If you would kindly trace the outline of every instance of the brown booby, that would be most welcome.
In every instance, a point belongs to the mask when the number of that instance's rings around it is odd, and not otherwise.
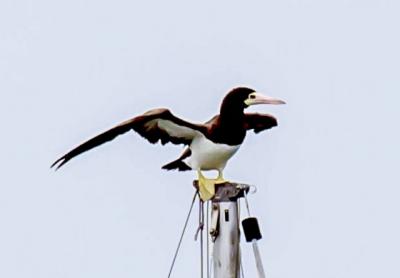
[[[276,98],[265,96],[252,89],[244,87],[239,87],[230,91],[223,100],[220,110],[220,114],[203,124],[197,124],[186,121],[175,116],[166,108],[153,109],[143,114],[123,122],[83,143],[54,162],[51,166],[57,169],[79,154],[112,140],[119,135],[134,130],[151,143],[156,143],[160,141],[163,145],[167,143],[182,144],[187,146],[182,155],[176,160],[164,165],[161,169],[182,171],[189,170],[197,170],[201,199],[207,200],[214,196],[214,184],[225,182],[222,172],[228,161],[240,147],[248,130],[253,130],[255,134],[278,125],[276,118],[268,114],[250,113],[244,113],[244,109],[250,106],[258,104],[284,104],[285,102]],[[208,179],[202,175],[202,170],[217,170],[219,176],[215,179]]]

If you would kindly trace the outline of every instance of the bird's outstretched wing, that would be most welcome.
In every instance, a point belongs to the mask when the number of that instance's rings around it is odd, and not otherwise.
[[[245,113],[245,126],[247,130],[249,130],[253,129],[255,133],[258,133],[264,130],[269,129],[278,125],[277,120],[276,118],[271,115],[267,114],[251,113]]]
[[[84,152],[116,138],[117,136],[127,132],[132,129],[137,132],[151,143],[157,143],[159,140],[163,144],[170,142],[174,144],[189,144],[196,135],[207,132],[207,128],[205,126],[191,123],[174,116],[168,109],[153,109],[141,115],[126,121],[108,130],[81,144],[54,162],[50,167],[53,167],[57,165],[56,170],[76,156]]]

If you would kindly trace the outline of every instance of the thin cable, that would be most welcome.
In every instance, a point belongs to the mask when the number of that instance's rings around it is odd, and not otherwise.
[[[249,205],[247,197],[246,191],[244,191],[245,203],[248,214],[248,217],[252,216],[251,215],[249,207]]]
[[[214,278],[214,274],[213,272],[214,268],[213,270],[214,265],[213,262],[210,266],[210,270],[211,278]],[[213,255],[211,255],[211,262],[213,258]]]
[[[244,270],[242,260],[242,250],[240,246],[239,248],[239,253],[240,265],[240,269],[241,277],[244,278]]]
[[[253,239],[255,240],[252,241],[253,251],[255,258],[258,275],[258,277],[262,278],[266,278],[265,273],[262,262],[260,253],[258,247],[257,240]],[[246,192],[244,190],[244,194],[246,206],[249,218],[251,215],[249,205]]]
[[[239,255],[240,271],[241,277],[244,278],[244,270],[242,262],[242,250],[240,245],[240,241],[239,243]],[[238,208],[238,213],[240,219],[241,217],[241,203],[240,199],[237,200]],[[244,190],[244,194],[246,194],[245,192]],[[239,229],[240,231],[240,228]]]
[[[206,238],[207,236],[206,245],[206,254],[207,260],[206,264],[207,272],[207,278],[210,278],[210,262],[209,245],[209,236],[210,238],[209,231],[209,201],[207,201],[206,206]]]
[[[171,277],[172,271],[174,267],[179,250],[180,249],[184,234],[186,230],[187,226],[196,198],[198,194],[198,191],[196,191],[193,197],[193,199],[187,216],[180,238],[178,245],[175,252],[174,257],[171,264],[169,272],[168,277],[169,278]]]
[[[202,278],[204,277],[204,254],[203,237],[204,219],[204,209],[203,202],[199,197],[199,223],[200,241],[200,265],[201,271],[200,273]]]

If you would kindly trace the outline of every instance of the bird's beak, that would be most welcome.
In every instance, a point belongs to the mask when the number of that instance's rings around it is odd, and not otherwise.
[[[245,100],[245,104],[249,106],[251,105],[262,104],[274,104],[272,105],[286,104],[284,101],[279,99],[263,95],[263,94],[256,92],[251,94],[250,94],[248,99]]]

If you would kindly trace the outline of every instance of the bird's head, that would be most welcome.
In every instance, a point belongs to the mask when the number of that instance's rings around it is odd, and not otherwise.
[[[225,97],[222,104],[222,109],[227,108],[230,110],[233,109],[244,109],[250,106],[258,104],[276,104],[274,105],[282,104],[286,103],[282,100],[264,95],[250,88],[244,87],[239,87],[231,90]]]

